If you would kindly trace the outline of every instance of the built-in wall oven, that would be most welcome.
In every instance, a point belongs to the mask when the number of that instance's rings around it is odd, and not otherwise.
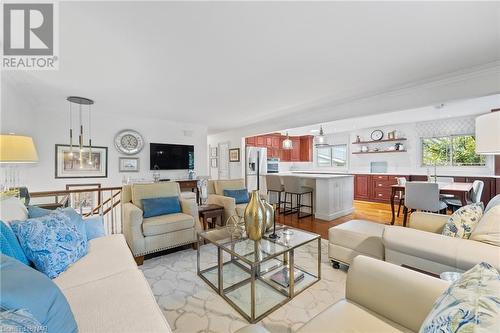
[[[267,173],[279,173],[279,158],[268,158],[267,161]]]

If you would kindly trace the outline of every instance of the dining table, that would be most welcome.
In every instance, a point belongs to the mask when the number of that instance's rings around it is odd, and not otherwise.
[[[460,200],[462,205],[463,206],[467,205],[467,201],[469,197],[469,193],[472,191],[473,185],[472,183],[454,182],[451,183],[437,182],[439,187],[440,194],[452,195]],[[404,194],[405,190],[405,185],[401,184],[391,185],[391,195],[390,199],[392,216],[391,225],[393,225],[395,221],[395,197],[399,194],[400,198]]]

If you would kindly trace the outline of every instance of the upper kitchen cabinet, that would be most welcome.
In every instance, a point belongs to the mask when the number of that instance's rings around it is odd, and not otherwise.
[[[313,136],[308,135],[304,136],[291,136],[290,138],[292,141],[293,149],[288,150],[282,148],[283,141],[286,137],[278,133],[270,134],[246,138],[246,146],[263,147],[267,148],[267,154],[268,158],[280,158],[281,161],[286,162],[294,161],[295,162],[309,162],[313,160],[313,156],[312,152],[313,148]]]
[[[312,162],[313,160],[313,142],[314,136],[310,135],[300,136],[300,161],[308,162]]]

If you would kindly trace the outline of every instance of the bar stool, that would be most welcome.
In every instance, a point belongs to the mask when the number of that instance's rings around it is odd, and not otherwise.
[[[284,192],[284,186],[281,181],[281,177],[276,175],[266,175],[266,181],[267,191],[268,197],[271,192],[276,193],[277,193],[278,197],[277,207],[280,212],[282,211],[281,208],[282,203],[283,203],[281,199],[281,193]]]
[[[298,177],[288,176],[282,177],[284,185],[285,194],[285,198],[283,202],[284,206],[284,214],[287,215],[297,213],[297,216],[299,219],[311,216],[313,215],[313,189],[309,187],[303,186],[303,180]],[[302,204],[302,195],[310,195],[310,205],[306,205]],[[301,214],[301,208],[304,207],[310,208],[310,213]],[[296,206],[293,205],[293,199],[295,195],[296,201]],[[287,201],[289,195],[290,197],[290,201]]]

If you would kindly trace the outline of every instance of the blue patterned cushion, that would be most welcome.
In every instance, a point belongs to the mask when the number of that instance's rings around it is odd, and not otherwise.
[[[235,203],[237,204],[248,203],[249,201],[249,195],[248,191],[245,187],[244,189],[224,189],[223,194],[227,197],[231,197],[235,199]]]
[[[0,253],[1,253],[16,259],[25,264],[29,266],[29,262],[20,245],[18,240],[13,231],[7,224],[0,220]]]
[[[47,332],[47,327],[42,325],[28,310],[24,309],[20,309],[16,310],[0,310],[0,332]]]
[[[48,332],[77,332],[77,325],[70,307],[64,295],[54,282],[42,273],[17,261],[7,256],[0,255],[0,269],[2,273],[2,283],[0,283],[0,307],[3,309],[27,309],[39,323],[46,327]]]
[[[171,197],[162,197],[156,198],[142,199],[143,209],[144,214],[143,215],[145,218],[164,215],[168,214],[179,213],[181,212],[181,208],[180,203],[178,196],[173,196]]]
[[[480,220],[483,214],[483,208],[481,204],[475,203],[460,208],[450,217],[448,221],[445,225],[442,233],[443,235],[451,237],[468,239],[470,236],[475,226]]]
[[[27,257],[34,265],[36,269],[44,273],[50,278],[54,278],[87,253],[87,247],[86,236],[82,236],[71,222],[68,216],[60,212],[55,212],[48,215],[23,221],[13,221],[11,224],[13,230],[20,242],[22,248]]]
[[[67,215],[70,219],[71,223],[75,225],[82,236],[86,236],[86,230],[84,222],[82,217],[74,208],[70,207],[63,208],[59,208],[56,210],[52,210],[41,208],[37,206],[28,206],[28,210],[29,218],[36,218],[45,216],[51,214],[55,212],[61,212]]]
[[[471,269],[463,274],[460,279],[451,284],[449,288],[437,299],[431,311],[428,315],[420,329],[419,333],[440,333],[451,332],[458,333],[481,332],[500,332],[500,274],[495,268],[486,263],[482,263],[475,266]]]

